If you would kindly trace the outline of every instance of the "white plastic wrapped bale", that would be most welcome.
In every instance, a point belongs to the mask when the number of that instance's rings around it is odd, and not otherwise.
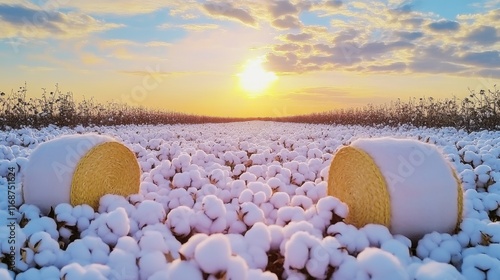
[[[45,213],[60,203],[69,203],[73,205],[88,204],[97,210],[101,196],[108,194],[115,194],[125,196],[139,192],[140,180],[140,170],[135,156],[127,147],[110,137],[94,134],[64,136],[41,144],[31,153],[23,179],[23,195],[25,203],[36,205]]]
[[[435,231],[440,232],[454,232],[462,217],[463,201],[463,192],[461,184],[454,169],[446,160],[436,146],[410,139],[385,138],[371,138],[354,140],[351,145],[340,148],[334,156],[329,170],[328,189],[328,194],[338,198],[349,206],[349,212],[345,221],[359,227],[372,223],[386,225],[393,234],[402,234],[416,241],[427,233]]]

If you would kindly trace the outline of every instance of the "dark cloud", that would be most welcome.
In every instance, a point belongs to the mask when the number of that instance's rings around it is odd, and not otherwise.
[[[313,37],[311,34],[307,33],[301,33],[297,34],[287,34],[285,37],[286,40],[296,42],[303,42],[313,38]]]
[[[27,27],[33,29],[32,31],[35,31],[40,28],[47,29],[50,31],[58,33],[63,32],[57,24],[60,23],[66,23],[66,20],[62,13],[55,12],[51,12],[40,10],[31,9],[20,5],[14,5],[0,4],[0,19],[5,22],[15,25]]]
[[[351,41],[357,37],[358,35],[359,37],[360,32],[356,30],[351,28],[351,29],[344,30],[338,33],[338,35],[334,38],[333,43],[337,44],[339,43],[343,43],[347,41]]]
[[[343,5],[343,1],[339,0],[330,0],[326,2],[325,5],[329,7],[338,8],[342,6]]]
[[[440,20],[429,24],[428,27],[432,30],[437,32],[446,31],[458,31],[460,27],[460,25],[459,23],[455,21],[445,20]]]
[[[405,25],[408,25],[413,27],[416,28],[420,27],[423,24],[424,20],[423,18],[417,17],[411,17],[413,18],[399,19],[398,20],[398,21]]]
[[[408,42],[402,41],[397,41],[389,43],[382,42],[378,42],[368,43],[360,47],[360,55],[367,59],[372,59],[395,50],[410,48],[414,46],[413,44]]]
[[[272,3],[269,7],[269,11],[270,11],[273,17],[279,17],[285,15],[294,14],[298,12],[297,8],[287,0],[280,0],[278,1],[269,1]]]
[[[478,44],[487,46],[488,45],[492,45],[499,41],[500,41],[500,37],[496,28],[491,26],[480,26],[469,33],[465,38],[466,41]]]
[[[422,32],[414,32],[400,31],[396,31],[394,34],[400,38],[403,39],[410,41],[418,39],[424,36],[424,33]]]
[[[245,10],[240,8],[236,8],[230,3],[222,3],[224,2],[216,3],[212,2],[208,2],[203,4],[203,8],[212,16],[221,16],[237,20],[245,24],[255,26],[256,24],[256,19],[249,13]]]
[[[482,52],[473,52],[465,54],[462,58],[463,62],[471,65],[490,68],[500,68],[500,52],[498,51],[486,51]]]
[[[396,15],[401,15],[410,14],[413,10],[413,5],[410,3],[405,3],[391,10],[390,11],[390,12]]]
[[[297,17],[289,15],[284,16],[286,17],[276,19],[271,23],[273,27],[280,29],[288,29],[301,28],[301,23],[299,19]]]
[[[283,73],[296,72],[301,72],[297,65],[298,63],[298,58],[293,52],[289,52],[281,55],[271,53],[267,54],[266,59],[265,67],[271,71],[281,72]]]

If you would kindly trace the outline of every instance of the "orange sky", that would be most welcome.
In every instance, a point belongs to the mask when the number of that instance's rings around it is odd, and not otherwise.
[[[362,106],[368,103],[382,103],[401,98],[432,96],[438,98],[465,97],[469,88],[475,90],[491,88],[500,78],[500,68],[500,11],[498,1],[453,1],[453,7],[431,1],[405,1],[389,0],[366,6],[365,1],[195,1],[187,2],[178,0],[141,3],[126,0],[118,6],[109,0],[68,2],[62,7],[59,0],[46,1],[43,7],[36,1],[0,0],[0,23],[5,31],[0,34],[0,91],[9,92],[27,82],[30,96],[40,96],[42,87],[50,91],[57,82],[62,91],[72,91],[77,99],[93,97],[102,102],[113,100],[130,104],[197,114],[221,116],[281,116],[316,112],[345,107]],[[259,70],[247,71],[251,83],[262,83],[271,72],[277,77],[257,87],[261,90],[256,93],[242,86],[241,78],[248,64],[260,59]]]

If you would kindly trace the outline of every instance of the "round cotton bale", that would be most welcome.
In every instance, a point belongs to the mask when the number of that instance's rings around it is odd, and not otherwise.
[[[359,227],[372,223],[387,226],[393,234],[402,234],[416,241],[427,233],[435,231],[440,232],[453,232],[461,221],[463,205],[463,192],[460,181],[455,171],[436,146],[410,139],[380,138],[369,138],[355,140],[351,145],[340,148],[333,157],[329,171],[328,188],[328,194],[338,198],[349,206],[349,211],[346,222]]]
[[[139,192],[140,180],[140,169],[135,156],[127,147],[110,137],[94,134],[63,136],[41,144],[30,154],[28,163],[23,179],[23,195],[25,203],[36,205],[46,213],[53,207],[61,203],[69,203],[73,205],[88,204],[97,210],[100,198],[106,194],[113,194],[125,196]]]

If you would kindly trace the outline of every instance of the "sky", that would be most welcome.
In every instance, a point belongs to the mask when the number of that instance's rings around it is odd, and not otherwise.
[[[469,1],[463,0],[366,1],[328,0],[250,0],[170,1],[96,0],[79,1],[71,0],[0,0],[0,91],[8,93],[27,83],[28,96],[40,97],[44,88],[48,91],[54,90],[56,83],[62,92],[72,92],[76,100],[92,98],[99,102],[116,102],[201,115],[243,117],[275,117],[320,112],[337,109],[387,103],[397,99],[407,100],[411,97],[462,98],[468,95],[470,90],[491,89],[500,79],[500,0]]]

